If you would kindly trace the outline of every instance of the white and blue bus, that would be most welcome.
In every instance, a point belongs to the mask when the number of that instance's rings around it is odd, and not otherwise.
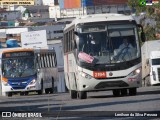
[[[20,95],[26,95],[30,92],[35,91],[39,93],[37,94],[41,94],[44,92],[48,94],[49,93],[53,93],[57,80],[57,73],[58,75],[57,67],[56,54],[54,50],[44,49],[21,48],[5,48],[7,49],[2,49],[0,54],[1,68],[0,72],[1,78],[0,87],[1,87],[0,91],[3,96],[12,96],[14,92],[15,93],[20,93]]]
[[[112,90],[114,96],[127,95],[136,95],[138,87],[141,87],[142,78],[141,77],[141,61],[140,38],[144,42],[145,38],[142,26],[137,24],[135,20],[130,16],[119,14],[95,14],[93,15],[88,15],[76,18],[70,24],[65,27],[64,32],[63,44],[64,56],[64,68],[66,85],[70,92],[70,95],[72,99],[76,98],[85,99],[87,98],[87,92],[93,91],[97,91]],[[123,42],[126,38],[127,43],[128,42],[126,47],[122,47]]]

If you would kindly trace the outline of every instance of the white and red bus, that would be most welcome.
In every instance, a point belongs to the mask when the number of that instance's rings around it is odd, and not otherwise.
[[[88,15],[77,18],[73,20],[71,24],[67,25],[64,30],[63,46],[64,52],[64,68],[66,85],[70,92],[71,98],[75,98],[86,99],[87,97],[87,92],[96,91],[113,90],[113,96],[126,95],[136,95],[137,91],[137,88],[141,86],[141,61],[140,36],[143,42],[145,40],[142,26],[138,25],[134,19],[130,16],[119,14],[95,14],[93,15]],[[124,39],[127,39],[130,45],[120,50],[120,46],[123,42]],[[141,35],[138,34],[141,32]]]

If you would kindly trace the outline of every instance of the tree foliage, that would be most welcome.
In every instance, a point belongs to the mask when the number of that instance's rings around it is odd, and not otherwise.
[[[24,17],[26,13],[27,13],[30,18],[31,16],[30,11],[27,9],[26,9],[23,14]]]
[[[160,34],[160,0],[159,1],[159,3],[145,6],[140,6],[139,4],[139,0],[128,0],[128,4],[131,10],[135,12],[133,13],[137,14],[135,15],[138,16],[143,12],[145,12],[144,17],[141,18],[140,23],[141,24],[142,24],[144,28],[144,33],[145,31],[146,35],[147,40],[153,40],[160,39],[157,35],[158,34]],[[155,22],[155,25],[150,24],[152,23],[147,23],[146,20],[150,21]]]

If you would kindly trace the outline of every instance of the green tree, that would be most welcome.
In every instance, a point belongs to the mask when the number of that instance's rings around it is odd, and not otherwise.
[[[141,15],[139,14],[143,12],[145,12],[146,13],[142,19],[141,17],[140,24],[142,24],[144,28],[144,32],[146,33],[146,39],[149,40],[154,40],[159,39],[158,34],[160,34],[160,0],[159,1],[159,3],[145,6],[146,5],[142,6],[139,4],[140,0],[128,0],[128,4],[131,10],[135,10],[136,17],[137,16]],[[154,26],[148,23],[146,24],[145,20],[150,20],[155,21],[155,25]]]
[[[28,16],[31,17],[30,11],[27,9],[26,9],[23,14],[24,17],[27,12],[28,14]]]

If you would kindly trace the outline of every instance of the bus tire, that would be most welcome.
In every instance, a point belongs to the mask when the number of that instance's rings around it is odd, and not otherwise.
[[[54,92],[53,88],[50,88],[50,93],[53,94],[53,90]]]
[[[24,92],[24,95],[28,95],[30,93],[28,92]]]
[[[114,91],[113,89],[113,95],[116,97],[120,96],[120,90],[119,89],[115,89]]]
[[[46,90],[45,88],[45,93],[48,94],[49,94],[50,90],[48,87]]]
[[[137,88],[130,88],[129,91],[129,95],[133,96],[137,94]]]
[[[52,88],[50,88],[50,93],[52,94],[54,91],[54,78],[52,78]]]
[[[42,91],[40,89],[38,92],[38,95],[41,95],[42,93]]]
[[[83,91],[78,91],[78,98],[81,99],[86,99],[87,97],[87,92]]]
[[[8,93],[7,94],[8,97],[12,97],[12,92],[10,92]]]
[[[24,92],[20,92],[20,96],[22,96],[26,94]]]
[[[120,90],[121,92],[121,96],[127,96],[127,89],[125,88]]]
[[[147,87],[151,86],[151,84],[150,80],[147,80],[146,84],[146,88]]]
[[[71,90],[70,91],[70,95],[71,99],[76,99],[77,97],[77,91]]]

